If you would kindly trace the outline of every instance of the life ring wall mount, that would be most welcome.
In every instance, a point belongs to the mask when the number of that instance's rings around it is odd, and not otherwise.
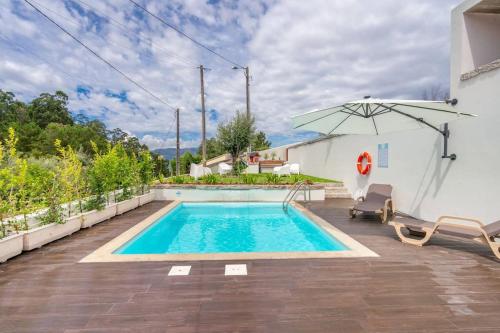
[[[358,172],[362,175],[366,175],[370,172],[372,165],[372,159],[371,155],[367,152],[365,151],[359,155],[357,162],[357,168]],[[366,160],[366,162],[363,166],[363,160]]]

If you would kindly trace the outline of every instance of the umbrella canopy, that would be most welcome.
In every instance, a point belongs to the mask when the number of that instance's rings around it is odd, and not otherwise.
[[[445,131],[439,129],[440,125],[465,117],[470,117],[475,115],[456,111],[453,102],[426,101],[412,100],[388,100],[368,98],[325,109],[316,110],[300,115],[292,117],[293,125],[295,129],[307,130],[322,133],[327,135],[334,134],[369,134],[376,135],[385,133],[430,127],[446,136]]]

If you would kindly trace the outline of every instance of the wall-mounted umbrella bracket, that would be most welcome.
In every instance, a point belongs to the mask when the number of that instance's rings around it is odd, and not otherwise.
[[[454,160],[456,160],[457,156],[456,154],[452,154],[448,155],[448,141],[450,134],[450,132],[448,128],[448,123],[445,123],[444,126],[444,130],[439,132],[443,135],[444,139],[444,143],[443,152],[442,158],[448,158],[453,161]]]
[[[452,154],[448,155],[448,140],[450,136],[450,132],[448,127],[448,123],[444,123],[444,130],[440,132],[442,134],[444,138],[444,142],[443,153],[442,158],[448,158],[453,161],[456,160],[457,156],[456,154]],[[453,106],[457,105],[458,101],[455,97],[454,99],[446,99],[445,102],[446,104],[450,104]]]

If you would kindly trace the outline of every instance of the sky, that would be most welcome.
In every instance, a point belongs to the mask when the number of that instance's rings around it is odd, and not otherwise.
[[[368,95],[379,98],[420,99],[425,90],[439,86],[446,90],[449,84],[450,11],[460,0],[239,0],[136,0],[154,14],[237,64],[250,67],[251,110],[256,119],[257,128],[265,132],[275,146],[309,139],[316,134],[292,130],[290,116],[316,109],[333,106]],[[159,98],[159,101],[118,74],[21,0],[0,0],[0,89],[14,92],[20,100],[28,101],[41,93],[62,90],[68,94],[70,111],[103,121],[109,129],[117,127],[138,138],[152,149],[175,146],[174,108],[180,107],[181,147],[199,146],[201,129],[199,64],[205,65],[205,91],[207,115],[207,137],[215,136],[218,123],[229,121],[237,110],[245,111],[245,79],[243,71],[231,69],[233,65],[205,50],[144,12],[128,0],[29,0],[37,7],[128,76]]]

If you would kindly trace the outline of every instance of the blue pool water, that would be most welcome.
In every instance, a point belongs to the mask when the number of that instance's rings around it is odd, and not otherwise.
[[[182,203],[150,226],[115,252],[119,254],[172,254],[205,253],[250,252],[290,252],[313,251],[335,251],[346,250],[347,247],[327,233],[290,205],[287,213],[284,212],[280,203]]]

